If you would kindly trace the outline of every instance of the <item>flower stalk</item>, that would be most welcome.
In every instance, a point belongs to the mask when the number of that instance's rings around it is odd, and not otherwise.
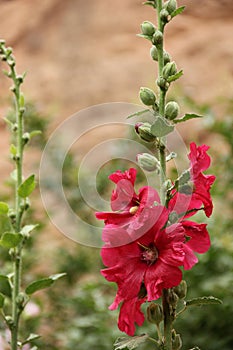
[[[23,138],[24,126],[23,122],[24,106],[24,100],[19,88],[23,82],[23,76],[17,76],[15,68],[15,60],[11,48],[6,48],[3,41],[1,41],[1,57],[4,62],[5,60],[9,67],[9,72],[6,72],[7,76],[12,79],[13,83],[11,90],[14,94],[15,106],[15,115],[14,134],[16,143],[15,148],[15,153],[12,157],[15,163],[15,171],[16,175],[15,186],[15,201],[14,214],[12,218],[12,224],[15,234],[18,234],[21,230],[22,222],[22,218],[24,210],[23,199],[19,196],[18,190],[21,185],[23,180],[22,176],[23,168],[23,158],[24,142]],[[22,245],[21,244],[13,248],[11,255],[14,262],[14,267],[12,289],[12,322],[9,327],[11,332],[11,350],[18,350],[18,338],[19,322],[21,311],[18,306],[17,302],[17,298],[20,292],[21,286]]]

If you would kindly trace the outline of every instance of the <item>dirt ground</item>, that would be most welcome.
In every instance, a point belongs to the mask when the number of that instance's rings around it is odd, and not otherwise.
[[[0,0],[0,37],[5,39],[8,45],[13,47],[17,60],[18,72],[27,71],[27,78],[23,88],[27,98],[36,102],[47,114],[51,114],[56,125],[77,111],[95,104],[114,101],[133,102],[138,103],[138,91],[141,86],[153,87],[156,68],[149,55],[150,43],[136,36],[140,31],[140,24],[145,20],[154,21],[153,12],[150,8],[141,4],[142,0],[32,0]],[[175,18],[169,26],[166,36],[166,49],[177,63],[179,68],[183,68],[185,75],[179,81],[182,90],[197,101],[207,102],[215,106],[224,98],[232,98],[233,84],[233,44],[232,40],[233,24],[232,18],[233,8],[233,0],[184,0],[178,2],[187,6],[184,14]],[[7,159],[9,139],[3,121],[0,125],[1,136],[0,141],[1,156],[0,161],[1,179],[5,179],[11,167]],[[4,116],[9,95],[8,91],[9,83],[3,74],[0,78],[0,113]]]

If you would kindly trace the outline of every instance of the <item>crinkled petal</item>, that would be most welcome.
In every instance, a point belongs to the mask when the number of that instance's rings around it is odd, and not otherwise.
[[[186,245],[191,249],[196,252],[201,254],[207,252],[210,247],[211,244],[210,239],[208,232],[206,228],[207,224],[200,224],[195,222],[187,221],[183,221],[182,224],[185,230],[185,234],[191,238],[187,241]]]
[[[190,160],[192,172],[194,176],[199,175],[199,173],[208,169],[210,165],[211,161],[210,157],[209,156],[206,152],[208,151],[209,147],[210,146],[205,145],[205,144],[201,146],[197,146],[193,141],[190,145],[190,152],[188,156],[188,157]]]
[[[160,231],[156,238],[155,243],[155,245],[159,252],[159,258],[163,263],[175,266],[180,266],[183,264],[184,256],[183,246],[184,244],[184,230],[181,224],[175,224],[170,226],[165,230],[167,231]]]
[[[130,169],[123,172],[120,170],[118,170],[110,175],[109,178],[112,182],[113,181],[116,185],[120,180],[125,179],[130,181],[132,185],[134,185],[136,178],[137,170],[134,168],[130,168]]]
[[[129,207],[134,197],[136,197],[136,196],[133,185],[128,179],[122,179],[117,182],[117,186],[115,190],[113,190],[111,198],[111,207],[113,211],[124,210]]]
[[[119,316],[118,325],[119,329],[124,332],[130,336],[133,336],[135,332],[135,322],[138,326],[142,326],[143,323],[145,318],[144,315],[140,309],[141,305],[144,301],[143,299],[139,299],[135,298],[133,299],[124,301],[121,307]]]
[[[185,246],[184,244],[184,252],[185,254],[184,263],[183,265],[185,270],[188,270],[192,268],[198,261],[198,259],[195,254],[194,254],[192,249],[186,244]]]
[[[194,180],[194,186],[193,197],[198,200],[199,200],[203,203],[206,216],[208,217],[212,214],[213,208],[212,197],[211,199],[210,190],[212,185],[215,180],[216,177],[213,175],[205,175],[201,173]]]
[[[147,292],[147,297],[148,301],[156,300],[160,297],[164,288],[171,288],[178,285],[182,279],[182,274],[181,270],[177,267],[163,263],[159,258],[155,264],[148,267],[146,271],[145,276],[144,282]]]

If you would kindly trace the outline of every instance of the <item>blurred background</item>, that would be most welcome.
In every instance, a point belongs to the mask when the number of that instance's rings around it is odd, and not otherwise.
[[[0,37],[6,40],[7,45],[13,47],[17,62],[18,74],[27,71],[27,77],[22,89],[28,102],[26,120],[28,129],[42,129],[43,136],[35,138],[25,160],[26,171],[38,171],[42,150],[51,133],[62,121],[83,108],[107,102],[122,102],[139,103],[138,92],[140,86],[147,86],[153,89],[156,75],[156,66],[149,56],[150,43],[136,36],[140,31],[140,24],[145,20],[155,21],[153,11],[136,0],[114,1],[110,0],[0,0]],[[213,190],[215,209],[213,217],[208,221],[213,246],[205,256],[201,257],[199,265],[185,275],[190,288],[188,296],[211,295],[224,299],[224,306],[211,306],[201,309],[192,309],[177,325],[184,335],[184,350],[196,345],[205,350],[233,350],[232,324],[233,320],[233,244],[232,237],[233,221],[232,216],[233,194],[233,115],[233,61],[232,22],[233,0],[205,0],[201,2],[184,0],[178,4],[187,6],[184,14],[175,18],[169,26],[166,35],[166,50],[170,53],[180,69],[184,69],[184,76],[171,88],[170,97],[179,100],[183,112],[197,112],[206,115],[204,121],[189,121],[179,129],[187,145],[191,141],[210,144],[213,161],[211,172],[218,176]],[[38,343],[43,349],[54,350],[59,349],[70,350],[76,348],[111,349],[115,339],[122,335],[117,328],[117,313],[106,310],[113,298],[114,286],[107,284],[99,274],[100,265],[99,250],[80,246],[66,238],[54,227],[46,216],[38,191],[32,203],[31,217],[40,222],[40,228],[31,241],[29,249],[25,256],[25,284],[33,278],[57,272],[67,271],[68,277],[47,292],[40,292],[29,306],[24,320],[26,332],[38,332],[44,336]],[[12,167],[8,156],[10,139],[8,131],[2,117],[10,114],[12,101],[9,92],[9,81],[2,75],[0,79],[0,127],[1,171],[0,200],[10,199],[11,187],[8,177]],[[63,170],[63,184],[73,209],[81,211],[84,218],[90,217],[90,210],[73,190],[77,185],[76,175],[78,166],[73,153],[67,155]],[[106,178],[116,164],[109,164],[97,182],[99,193],[103,195],[112,189],[106,182]],[[5,252],[1,251],[1,269],[8,271],[9,259]],[[118,164],[121,168],[127,168],[127,164]],[[1,324],[3,338],[7,337]],[[138,335],[147,329],[138,329]],[[0,228],[4,227],[3,217]]]

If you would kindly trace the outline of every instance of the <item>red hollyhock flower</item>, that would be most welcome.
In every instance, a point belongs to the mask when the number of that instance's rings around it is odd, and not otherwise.
[[[191,171],[190,169],[191,176],[191,180],[194,186],[193,191],[192,200],[196,201],[197,206],[199,201],[199,209],[203,203],[204,206],[204,210],[207,217],[211,216],[213,209],[213,205],[210,193],[211,186],[215,180],[215,175],[205,175],[201,172],[208,169],[210,165],[211,160],[207,153],[206,153],[209,148],[206,144],[198,147],[195,143],[190,143],[190,152],[188,156],[190,160],[191,166]]]
[[[117,283],[118,287],[118,291],[114,302],[109,308],[114,309],[123,301],[120,314],[119,323],[119,328],[128,334],[133,335],[135,328],[134,323],[141,324],[143,319],[140,310],[140,306],[145,296],[148,301],[157,300],[161,296],[163,288],[171,288],[179,284],[182,278],[182,273],[178,266],[183,265],[184,255],[184,230],[181,224],[172,225],[165,229],[163,228],[168,219],[168,211],[165,209],[156,224],[145,234],[137,240],[125,245],[110,248],[105,246],[101,251],[103,262],[108,268],[101,271],[102,275],[109,281]],[[128,312],[129,308],[134,305],[132,312]]]
[[[137,239],[146,233],[151,228],[162,213],[164,207],[159,205],[155,207],[155,203],[160,203],[160,199],[156,190],[151,187],[147,186],[140,188],[138,196],[134,190],[134,185],[136,177],[136,169],[131,168],[129,171],[122,172],[119,170],[109,176],[109,177],[117,186],[115,190],[113,190],[111,198],[111,205],[113,212],[97,212],[96,217],[101,220],[104,220],[105,224],[102,237],[103,241],[111,246],[117,246],[126,244]]]

